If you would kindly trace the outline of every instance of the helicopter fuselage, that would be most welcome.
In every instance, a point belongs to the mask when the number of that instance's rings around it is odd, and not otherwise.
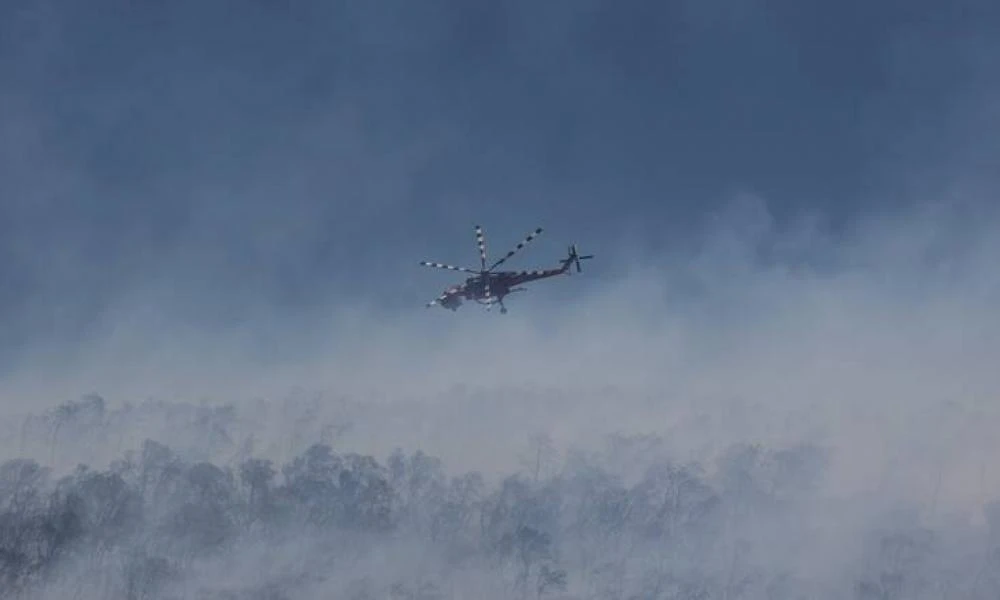
[[[462,288],[464,297],[469,300],[488,300],[492,298],[502,298],[509,294],[514,288],[525,283],[565,273],[567,268],[528,271],[504,271],[471,277],[467,278]],[[487,277],[489,282],[488,291],[486,285]]]

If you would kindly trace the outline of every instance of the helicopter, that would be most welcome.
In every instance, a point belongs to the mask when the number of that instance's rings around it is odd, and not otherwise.
[[[537,228],[505,255],[488,267],[485,237],[481,226],[475,224],[475,232],[482,266],[479,270],[422,260],[420,264],[424,266],[475,274],[462,283],[450,286],[438,297],[424,305],[428,308],[436,305],[455,311],[462,305],[463,299],[476,302],[486,306],[487,311],[491,310],[494,304],[499,305],[501,314],[509,312],[502,301],[509,293],[525,291],[523,284],[563,274],[570,274],[570,266],[575,265],[577,272],[582,271],[580,261],[592,259],[593,255],[580,256],[575,244],[568,246],[568,256],[560,261],[560,266],[555,268],[526,271],[494,271],[518,251],[542,233],[543,229]]]

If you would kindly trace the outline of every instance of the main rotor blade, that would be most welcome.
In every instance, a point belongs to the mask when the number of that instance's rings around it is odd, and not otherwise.
[[[486,250],[483,230],[480,225],[475,225],[476,236],[477,240],[477,244],[480,252],[481,260],[481,267],[482,271],[486,271]]]
[[[454,266],[440,263],[429,262],[425,261],[421,261],[420,264],[424,266],[464,272],[471,273],[479,273],[479,271],[463,267]]]
[[[531,233],[513,249],[491,266],[489,269],[491,271],[511,257],[518,251],[530,242],[542,232],[543,228],[538,228]]]

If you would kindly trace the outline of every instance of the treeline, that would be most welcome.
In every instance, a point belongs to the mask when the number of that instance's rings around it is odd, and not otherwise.
[[[616,436],[606,453],[571,452],[556,460],[556,450],[543,435],[532,440],[523,471],[492,481],[480,473],[449,474],[440,460],[422,453],[397,450],[383,459],[336,450],[320,441],[281,465],[260,457],[243,457],[226,466],[186,458],[162,441],[148,440],[101,470],[84,466],[59,477],[32,459],[18,458],[0,464],[0,597],[164,598],[285,598],[406,599],[483,598],[612,598],[624,600],[706,600],[710,598],[995,598],[1000,592],[1000,518],[989,527],[930,531],[915,512],[871,513],[863,529],[836,520],[858,508],[825,500],[820,491],[828,456],[811,444],[782,449],[736,444],[710,467],[653,457],[634,478],[613,471],[611,457],[648,447],[652,438]]]

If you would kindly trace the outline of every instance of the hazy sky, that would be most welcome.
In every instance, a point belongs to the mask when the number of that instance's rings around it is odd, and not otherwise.
[[[415,266],[420,259],[475,263],[472,224],[483,223],[495,256],[538,225],[549,231],[516,265],[549,266],[571,241],[600,255],[580,281],[551,288],[562,301],[616,274],[631,261],[687,255],[716,211],[744,193],[759,198],[777,226],[805,213],[836,233],[861,219],[920,203],[956,200],[940,194],[960,181],[981,193],[960,200],[971,205],[988,200],[998,158],[998,5],[994,2],[752,0],[499,2],[448,0],[418,2],[240,1],[11,0],[0,5],[0,359],[107,328],[123,306],[181,327],[269,331],[293,324],[302,329],[335,306],[411,312],[436,295],[451,278]]]
[[[833,449],[832,489],[907,499],[912,494],[972,509],[1000,492],[1000,473],[985,458],[999,453],[1000,215],[1000,2],[983,1],[874,0],[448,1],[8,0],[0,3],[0,412],[35,412],[94,391],[116,404],[148,397],[279,399],[268,411],[245,404],[278,447],[302,421],[319,427],[320,417],[285,414],[280,396],[294,386],[358,398],[349,448],[384,456],[397,445],[438,454],[456,468],[501,469],[513,464],[529,432],[547,431],[560,446],[595,446],[609,431],[664,433],[678,456],[707,460],[730,442],[819,443]],[[510,314],[423,309],[455,276],[417,266],[420,259],[476,264],[473,224],[485,225],[490,252],[497,257],[538,225],[547,230],[512,266],[552,266],[572,241],[597,255],[582,275],[541,283],[509,302]],[[121,425],[133,444],[150,435],[174,444],[191,435],[169,421]],[[65,454],[72,461],[117,458],[122,448],[111,443]],[[12,418],[0,454],[17,449],[20,421]],[[339,423],[338,404],[322,405]]]

